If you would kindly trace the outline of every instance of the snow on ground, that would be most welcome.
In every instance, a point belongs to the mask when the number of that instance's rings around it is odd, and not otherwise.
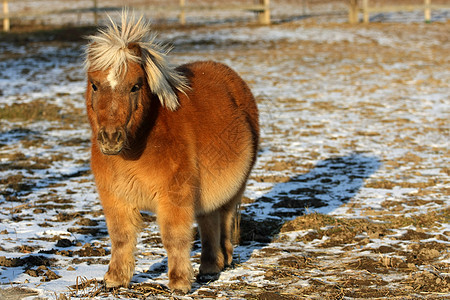
[[[358,297],[413,297],[444,298],[450,295],[449,262],[449,132],[450,88],[448,23],[420,24],[377,24],[354,26],[305,20],[264,27],[222,24],[188,29],[164,29],[158,38],[171,42],[175,48],[171,55],[176,64],[202,59],[210,59],[225,62],[239,72],[252,88],[260,109],[262,139],[257,163],[250,179],[243,203],[241,244],[235,250],[235,266],[223,272],[218,280],[207,284],[194,283],[193,294],[184,298],[260,298],[278,296],[278,299]],[[50,299],[63,295],[73,297],[142,297],[152,295],[162,298],[170,296],[163,286],[168,284],[165,255],[153,215],[144,213],[147,226],[140,237],[133,288],[109,293],[100,289],[91,279],[101,280],[107,268],[110,248],[104,219],[89,169],[89,128],[84,115],[84,75],[82,67],[82,42],[59,42],[0,43],[0,207],[0,281],[4,288],[27,288],[23,293]],[[197,239],[192,252],[194,268],[198,270],[200,249]],[[72,291],[78,281],[92,283]]]

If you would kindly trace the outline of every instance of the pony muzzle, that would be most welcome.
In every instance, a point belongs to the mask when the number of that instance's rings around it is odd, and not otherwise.
[[[104,155],[116,155],[120,153],[124,147],[126,138],[126,134],[125,130],[119,127],[117,128],[106,128],[104,127],[99,130],[97,139],[99,144],[100,149]]]

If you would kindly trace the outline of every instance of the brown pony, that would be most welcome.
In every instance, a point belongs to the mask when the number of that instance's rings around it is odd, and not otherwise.
[[[91,36],[86,52],[87,85],[86,98],[87,112],[92,129],[91,164],[106,220],[112,246],[111,262],[104,278],[107,287],[127,286],[132,278],[135,264],[134,253],[138,234],[142,225],[140,210],[148,210],[156,213],[163,244],[168,254],[169,286],[172,290],[190,291],[193,274],[190,258],[194,221],[198,221],[202,245],[200,274],[216,274],[232,263],[233,248],[231,241],[233,220],[257,153],[259,131],[257,106],[251,92],[245,82],[229,67],[215,62],[196,62],[173,68],[168,65],[166,48],[156,43],[147,22],[123,11],[120,25],[113,21],[95,35]]]

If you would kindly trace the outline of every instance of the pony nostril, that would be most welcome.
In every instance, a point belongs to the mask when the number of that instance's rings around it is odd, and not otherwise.
[[[116,143],[117,143],[121,142],[122,138],[122,134],[120,130],[118,131],[117,132]]]
[[[97,140],[103,143],[105,142],[106,138],[106,134],[104,129],[100,129],[99,134],[98,132]]]

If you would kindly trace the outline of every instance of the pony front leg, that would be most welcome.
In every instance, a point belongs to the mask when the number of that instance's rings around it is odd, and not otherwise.
[[[193,240],[193,233],[192,229],[193,221],[193,204],[188,204],[177,197],[169,197],[171,198],[159,199],[157,217],[160,228],[161,236],[163,244],[167,252],[168,258],[168,266],[169,288],[174,291],[176,290],[185,293],[190,292],[193,275],[193,271],[190,259],[190,253]]]
[[[111,287],[128,286],[134,273],[135,263],[134,254],[136,246],[137,235],[141,227],[142,221],[140,213],[137,209],[119,200],[115,199],[111,201],[105,201],[102,199],[103,208],[111,241],[111,258],[108,270],[104,277],[105,285],[110,288]],[[113,199],[108,197],[108,200]]]

